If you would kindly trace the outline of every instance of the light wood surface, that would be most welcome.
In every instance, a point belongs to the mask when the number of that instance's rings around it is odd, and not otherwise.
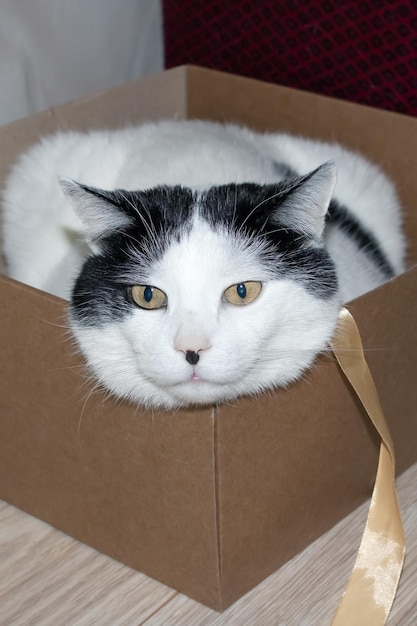
[[[169,626],[173,625],[198,626],[227,625],[325,626],[329,624],[353,565],[365,521],[368,504],[360,508],[227,610],[220,614],[145,576],[120,564],[9,505],[0,501],[0,626],[87,626],[95,624],[102,626]],[[417,626],[417,464],[398,479],[398,492],[407,538],[407,557],[397,596],[388,624],[392,626]]]

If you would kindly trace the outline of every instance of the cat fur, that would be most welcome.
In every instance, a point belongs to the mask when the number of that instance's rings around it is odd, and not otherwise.
[[[393,183],[374,163],[340,146],[277,133],[261,134],[242,127],[199,121],[165,121],[116,131],[66,132],[46,137],[22,155],[10,174],[3,192],[5,253],[10,277],[71,300],[70,319],[76,341],[97,379],[115,395],[145,406],[173,408],[181,406],[222,402],[293,382],[311,365],[318,353],[326,349],[336,325],[340,305],[372,289],[404,270],[405,243],[401,227],[401,209]],[[153,285],[168,295],[167,307],[147,311],[133,304],[128,291],[133,284]],[[263,285],[259,298],[246,306],[232,306],[223,297],[228,286],[256,280]],[[192,353],[199,356],[194,364],[187,356]]]

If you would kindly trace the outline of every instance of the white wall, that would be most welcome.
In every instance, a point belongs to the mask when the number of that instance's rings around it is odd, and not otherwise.
[[[163,47],[161,7],[161,0],[0,0],[0,125],[7,122],[53,105],[151,73],[161,71],[163,67]]]

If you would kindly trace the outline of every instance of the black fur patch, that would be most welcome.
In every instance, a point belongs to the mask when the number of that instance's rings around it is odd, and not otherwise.
[[[163,255],[170,242],[181,238],[184,232],[190,229],[195,197],[191,189],[176,187],[159,187],[141,192],[128,192],[124,191],[106,192],[105,198],[133,219],[133,224],[106,237],[101,243],[102,252],[87,259],[74,286],[72,296],[72,315],[80,323],[87,325],[97,325],[121,319],[133,310],[132,304],[129,294],[129,281],[125,280],[126,271],[134,265],[138,266],[138,259],[142,258],[143,262],[137,269],[139,275],[146,275],[146,270],[152,261]]]
[[[334,224],[344,232],[349,237],[354,241],[359,250],[363,251],[377,266],[387,279],[394,277],[395,273],[393,268],[382,249],[375,238],[347,209],[342,205],[333,199],[330,204],[328,212],[326,216],[326,222],[330,224]]]

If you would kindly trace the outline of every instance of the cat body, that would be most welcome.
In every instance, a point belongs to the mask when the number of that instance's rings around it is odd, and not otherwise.
[[[335,327],[340,304],[371,289],[404,270],[404,248],[400,209],[394,186],[375,165],[336,144],[328,144],[281,134],[259,134],[245,128],[197,121],[183,122],[168,121],[115,131],[71,132],[47,137],[21,157],[9,177],[3,194],[5,252],[11,277],[71,300],[71,325],[80,348],[98,379],[117,395],[148,406],[173,408],[185,405],[221,402],[290,382],[299,377],[327,345]]]

